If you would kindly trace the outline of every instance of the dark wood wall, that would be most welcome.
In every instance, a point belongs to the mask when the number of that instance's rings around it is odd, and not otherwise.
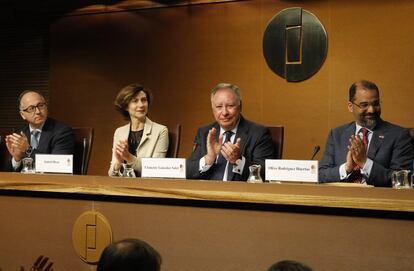
[[[42,92],[47,100],[49,95],[49,50],[48,46],[49,28],[49,20],[29,18],[7,18],[0,16],[0,128],[21,126],[24,123],[19,114],[18,110],[17,97],[23,90],[32,89]]]

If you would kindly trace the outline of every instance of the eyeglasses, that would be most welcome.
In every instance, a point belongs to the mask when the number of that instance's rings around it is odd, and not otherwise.
[[[380,107],[380,101],[375,101],[371,103],[365,102],[364,102],[357,104],[353,102],[351,103],[353,104],[362,110],[366,110],[371,106],[376,109]]]
[[[38,103],[37,105],[33,106],[33,105],[26,108],[27,109],[20,110],[28,113],[34,113],[36,110],[36,108],[40,111],[44,110],[47,106],[47,104],[45,103]]]

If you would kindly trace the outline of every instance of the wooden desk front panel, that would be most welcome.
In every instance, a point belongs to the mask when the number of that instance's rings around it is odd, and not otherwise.
[[[266,270],[273,262],[284,259],[294,259],[304,261],[319,270],[391,270],[398,266],[400,270],[409,270],[414,268],[414,261],[411,253],[414,248],[414,236],[401,236],[401,232],[410,233],[414,225],[413,221],[394,219],[373,218],[313,213],[309,210],[302,212],[295,209],[283,208],[280,212],[276,206],[273,210],[220,208],[184,206],[142,205],[100,202],[94,206],[110,220],[113,227],[115,240],[132,236],[146,240],[159,249],[164,259],[163,270]],[[126,216],[132,219],[126,220]]]
[[[371,211],[367,210],[235,202],[187,200],[183,199],[143,197],[131,197],[50,193],[26,191],[1,191],[0,200],[0,267],[4,270],[17,270],[20,265],[29,266],[38,255],[48,255],[55,263],[55,270],[95,270],[95,266],[89,265],[81,261],[73,250],[71,237],[73,224],[78,216],[85,211],[93,210],[102,213],[109,221],[112,227],[114,240],[132,237],[140,238],[147,241],[159,251],[163,258],[162,270],[266,270],[273,262],[284,259],[294,259],[306,262],[317,270],[414,270],[414,236],[411,232],[414,226],[412,212]],[[167,184],[172,187],[193,186],[173,181]],[[311,188],[303,185],[303,191]],[[298,186],[296,191],[300,192],[302,186]],[[361,188],[356,188],[357,195]]]

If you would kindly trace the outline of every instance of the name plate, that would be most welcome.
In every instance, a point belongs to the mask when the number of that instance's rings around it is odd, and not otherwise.
[[[318,183],[318,161],[310,160],[294,160],[272,159],[265,159],[265,172],[266,180],[273,181],[284,181],[303,182]]]
[[[186,162],[184,158],[142,158],[141,161],[142,168],[141,171],[141,177],[170,178],[177,178],[186,179]]]
[[[72,174],[73,172],[73,155],[53,154],[36,154],[35,157],[35,170],[36,172],[59,173],[68,173]]]

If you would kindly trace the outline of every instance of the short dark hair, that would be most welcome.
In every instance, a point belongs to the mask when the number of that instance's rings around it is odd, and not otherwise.
[[[359,88],[366,90],[375,90],[379,96],[379,90],[376,84],[370,81],[366,80],[359,80],[361,81],[354,82],[351,86],[349,90],[349,100],[351,103],[354,99],[356,91]]]
[[[46,101],[46,100],[43,94],[38,91],[34,90],[27,89],[29,90],[25,90],[20,93],[17,99],[17,102],[19,110],[20,110],[20,107],[21,101],[24,95],[31,92],[36,93],[40,96]]]
[[[100,257],[97,267],[97,271],[159,271],[161,263],[161,256],[156,250],[147,243],[141,240],[131,238],[115,242],[105,248]]]
[[[272,265],[268,270],[269,271],[312,271],[312,268],[311,268],[305,264],[297,261],[289,260],[282,260],[284,261],[280,261]]]
[[[126,120],[130,119],[129,113],[127,109],[130,102],[138,93],[142,91],[144,93],[145,93],[147,100],[149,106],[152,98],[152,94],[151,91],[140,84],[133,83],[121,89],[114,101],[114,103],[116,110],[120,112]]]

